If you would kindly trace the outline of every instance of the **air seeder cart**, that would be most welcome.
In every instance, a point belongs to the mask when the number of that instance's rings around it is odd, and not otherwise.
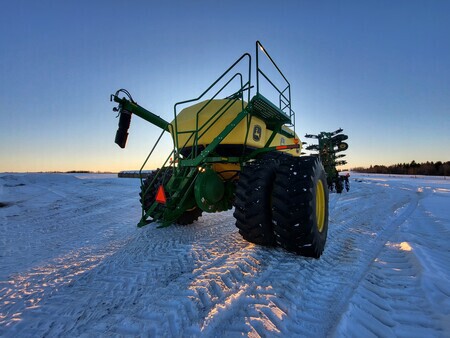
[[[170,123],[137,104],[127,90],[121,89],[111,96],[111,100],[119,104],[115,109],[120,115],[119,128],[116,134],[116,142],[121,148],[125,147],[132,114],[136,115],[161,128],[162,132],[141,168],[141,192],[142,216],[138,226],[143,226],[152,221],[164,226],[175,224],[186,225],[194,222],[205,212],[220,212],[234,208],[237,228],[245,240],[262,245],[278,245],[288,250],[305,256],[320,257],[324,249],[328,227],[328,190],[325,171],[318,156],[300,156],[301,144],[295,132],[295,117],[291,105],[291,88],[289,82],[260,42],[256,42],[255,67],[256,88],[251,85],[252,56],[246,52],[235,62],[197,98],[176,103],[174,107],[174,119]],[[147,176],[142,172],[165,131],[171,134],[174,147],[161,167]],[[261,65],[261,55],[272,73],[276,73],[282,85],[271,79]],[[261,92],[263,87],[276,96],[276,105]]]

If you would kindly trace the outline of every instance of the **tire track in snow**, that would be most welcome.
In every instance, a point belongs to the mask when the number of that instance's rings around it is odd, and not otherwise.
[[[331,319],[336,323],[338,319],[344,311],[355,289],[362,280],[373,262],[383,248],[385,244],[405,220],[416,210],[418,203],[418,195],[414,193],[403,193],[384,185],[381,186],[386,189],[375,191],[377,193],[385,194],[377,197],[377,203],[371,207],[377,208],[377,213],[371,215],[370,227],[369,228],[372,232],[369,237],[371,240],[365,243],[361,241],[358,246],[361,253],[357,259],[357,265],[360,267],[352,272],[342,269],[337,273],[341,276],[349,275],[346,285],[348,286],[340,291],[341,295],[339,299],[334,301],[334,313]],[[383,200],[383,205],[392,205],[391,212],[387,213],[387,220],[386,217],[386,211],[381,206],[379,200]],[[336,243],[341,242],[337,237],[332,240]],[[329,325],[327,329],[328,331],[332,330],[333,325]],[[350,240],[356,240],[355,236],[351,235]],[[386,199],[390,200],[391,202],[386,203]],[[350,253],[344,254],[344,257]],[[371,202],[375,202],[372,198]],[[362,222],[359,224],[366,224]]]
[[[135,316],[135,333],[146,331],[175,336],[181,332],[196,335],[200,333],[208,335],[222,334],[226,322],[226,332],[246,332],[250,334],[263,335],[268,332],[281,335],[291,333],[303,335],[318,334],[326,334],[343,311],[354,289],[364,274],[366,268],[386,241],[391,228],[408,216],[415,207],[413,203],[392,220],[388,222],[385,210],[378,210],[375,220],[379,225],[371,223],[365,225],[370,229],[360,229],[367,215],[364,211],[368,212],[377,205],[366,203],[365,208],[336,228],[326,253],[320,261],[295,256],[278,249],[269,249],[257,248],[241,240],[241,246],[237,249],[235,243],[241,239],[229,234],[228,230],[210,235],[215,237],[204,237],[191,250],[194,254],[185,262],[180,263],[177,254],[170,261],[175,263],[150,274],[158,276],[163,288],[146,297],[148,303],[153,304],[153,311],[140,317],[138,312]],[[171,284],[163,284],[164,280],[172,277],[175,285],[185,285],[187,290],[174,293],[170,290]],[[149,328],[148,324],[139,323],[140,319],[152,318],[160,324],[156,327]],[[177,301],[164,304],[158,302],[158,297],[178,299]],[[120,325],[110,326],[108,332],[121,333]],[[161,248],[154,244],[150,249],[162,255]],[[177,234],[170,233],[176,238],[183,238],[189,233]],[[166,316],[155,316],[155,309],[159,309]],[[182,268],[190,265],[193,266],[192,274]],[[84,332],[82,324],[74,333]],[[119,301],[132,305],[129,300],[124,298]],[[167,316],[166,325],[160,323]],[[88,324],[99,319],[90,318]],[[339,304],[331,310],[331,304]],[[369,246],[369,250],[363,251],[365,246]],[[160,263],[168,262],[167,257]],[[168,249],[173,248],[173,244],[169,244]],[[199,323],[199,318],[206,318]],[[135,274],[137,269],[131,269]],[[118,315],[116,320],[122,317]]]
[[[173,227],[155,230],[153,225],[134,231],[127,243],[93,269],[74,278],[72,282],[45,296],[38,306],[23,313],[23,322],[15,325],[10,335],[54,336],[58,335],[75,336],[89,334],[137,336],[142,334],[150,336],[229,336],[245,334],[253,336],[324,336],[331,333],[355,296],[359,284],[365,283],[373,261],[381,256],[385,243],[390,241],[393,233],[416,208],[417,198],[409,191],[391,191],[390,187],[363,183],[355,185],[349,193],[332,196],[329,237],[324,254],[320,260],[304,258],[286,252],[280,249],[262,248],[246,242],[237,233],[231,213],[204,215],[197,224],[185,227]],[[93,212],[92,218],[84,218],[90,222],[112,222],[112,217]],[[384,305],[373,298],[374,308]],[[124,212],[122,219],[131,218],[131,213]],[[409,274],[414,272],[414,264],[411,271],[401,262]],[[110,207],[123,208],[119,202]],[[76,221],[69,226],[77,226]]]
[[[346,305],[354,290],[365,274],[367,267],[381,249],[396,227],[404,221],[416,207],[416,200],[403,196],[403,201],[397,207],[404,203],[404,208],[391,218],[389,213],[377,207],[387,202],[379,198],[364,204],[364,210],[352,211],[351,217],[345,216],[345,209],[332,211],[337,221],[341,220],[343,224],[331,224],[330,238],[325,253],[320,260],[307,259],[286,253],[280,250],[273,250],[263,259],[268,259],[270,268],[256,275],[250,287],[245,287],[238,297],[231,298],[235,303],[234,307],[225,300],[219,308],[225,313],[221,315],[216,314],[217,320],[210,319],[205,322],[209,327],[203,328],[208,335],[220,335],[223,328],[222,322],[227,322],[227,332],[243,332],[247,334],[264,336],[268,331],[272,335],[296,334],[301,335],[326,335],[345,309]],[[384,189],[374,189],[385,198],[396,200]],[[368,221],[365,212],[370,212],[375,221]],[[347,203],[336,203],[336,208]]]
[[[54,335],[62,331],[68,334],[79,335],[85,332],[93,332],[123,335],[138,335],[141,331],[167,336],[178,336],[181,331],[189,335],[198,334],[198,305],[201,301],[201,293],[199,289],[190,289],[189,285],[206,270],[222,265],[225,260],[250,244],[230,234],[230,226],[210,228],[209,214],[202,223],[188,227],[175,226],[168,229],[156,229],[149,227],[142,229],[133,241],[106,260],[96,270],[82,276],[74,283],[72,290],[66,288],[64,295],[59,298],[57,294],[44,304],[41,323],[54,321],[58,325],[48,326],[42,325],[42,331],[38,331],[40,335]],[[16,332],[25,335],[36,330],[18,325]],[[202,300],[207,304],[210,290],[218,290],[217,286],[208,287]],[[98,290],[97,298],[92,297],[92,290]],[[66,305],[71,298],[76,307]],[[52,312],[64,315],[57,318]],[[230,212],[228,218],[232,217]]]
[[[2,332],[1,327],[7,327],[19,321],[24,309],[31,310],[37,308],[42,300],[50,296],[58,289],[70,284],[80,275],[95,268],[107,257],[113,254],[123,243],[117,242],[109,245],[99,250],[92,247],[81,248],[56,259],[43,266],[37,266],[24,273],[13,275],[4,281],[0,281],[0,303],[2,312],[0,314],[0,335]]]
[[[448,307],[444,301],[450,297],[450,287],[434,284],[431,276],[438,274],[444,274],[446,281],[450,276],[448,269],[448,263],[450,259],[450,252],[445,248],[437,248],[433,245],[436,236],[448,237],[448,230],[440,220],[430,221],[431,215],[421,207],[421,200],[432,194],[430,190],[419,189],[418,195],[420,199],[414,213],[399,227],[390,241],[386,242],[378,257],[374,260],[363,281],[359,285],[349,303],[348,309],[343,315],[336,328],[335,335],[339,337],[366,336],[395,336],[422,337],[426,336],[443,337],[450,330],[449,314],[441,311]],[[420,242],[429,241],[426,246],[435,250],[432,261],[425,260],[421,257]],[[433,288],[435,297],[429,300],[423,291],[423,287]]]
[[[118,233],[125,235],[127,231],[120,222],[121,215],[112,221],[103,222],[106,212],[114,218],[118,213],[108,209],[121,201],[117,199],[117,190],[123,195],[123,188],[105,180],[83,181],[64,175],[23,175],[6,179],[7,192],[12,196],[20,196],[21,200],[16,202],[13,210],[7,210],[0,237],[2,272],[0,279],[0,335],[11,327],[22,321],[25,313],[39,311],[42,304],[61,290],[70,285],[82,275],[95,268],[127,242],[127,236],[117,236]],[[98,184],[108,185],[109,194],[103,198],[98,198]],[[95,238],[91,229],[98,227]],[[38,217],[43,209],[46,217]],[[18,181],[14,184],[9,184],[7,180]],[[51,188],[42,185],[41,181],[48,184]],[[130,204],[127,200],[124,205]]]
[[[435,316],[428,303],[423,297],[421,290],[420,277],[420,265],[406,252],[401,249],[402,243],[396,243],[388,242],[382,253],[373,263],[370,270],[358,287],[349,304],[348,309],[336,330],[336,337],[351,337],[356,335],[385,337],[390,336],[429,336],[438,337],[443,335],[442,331],[434,329],[439,321]],[[408,296],[405,295],[405,289],[408,289]]]
[[[84,252],[82,248],[107,245],[108,241],[115,241],[135,230],[123,225],[130,225],[134,222],[132,217],[138,217],[139,210],[133,213],[137,216],[130,217],[130,213],[122,213],[119,208],[138,206],[138,201],[127,199],[129,192],[125,191],[121,185],[116,186],[107,180],[78,180],[71,176],[47,175],[42,177],[50,176],[52,180],[25,175],[16,177],[15,183],[23,186],[13,186],[7,189],[9,194],[21,197],[22,201],[17,201],[5,217],[0,235],[0,246],[2,246],[2,268],[0,274],[0,279],[7,279],[6,271],[22,272],[40,266],[44,266],[53,260],[57,260],[72,252]],[[105,190],[104,196],[99,196],[98,185],[103,185]],[[45,182],[53,188],[49,189],[41,186]],[[118,199],[119,193],[124,200]],[[43,212],[46,217],[40,217]]]

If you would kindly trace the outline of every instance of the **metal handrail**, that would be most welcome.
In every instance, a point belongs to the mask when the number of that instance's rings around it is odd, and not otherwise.
[[[199,139],[216,123],[231,106],[224,111],[219,115],[220,112],[228,103],[232,101],[237,101],[234,99],[229,99],[228,98],[229,102],[227,102],[215,113],[199,128],[199,115],[220,93],[224,89],[237,77],[239,77],[241,86],[238,92],[243,90],[244,87],[243,82],[242,73],[236,73],[218,90],[214,96],[210,98],[204,106],[197,112],[196,117],[196,126],[194,144],[193,144],[195,152],[195,156],[197,155],[197,151],[198,143]],[[213,120],[218,114],[219,116],[213,123],[212,122],[209,126],[199,137],[199,132]],[[242,104],[243,107],[243,101]],[[244,107],[241,108],[244,109]]]
[[[195,130],[181,131],[177,133],[182,134],[190,133],[191,135],[187,139],[181,149],[187,148],[186,147],[194,136],[195,136],[193,144],[193,149],[187,159],[191,159],[197,155],[198,140],[216,123],[231,106],[227,108],[223,111],[222,110],[229,102],[233,102],[233,103],[237,101],[237,99],[228,99],[229,101],[227,102],[215,113],[199,128],[197,127]],[[198,137],[198,134],[205,126],[209,124],[209,122],[217,116],[219,115],[214,122],[210,124],[208,128]],[[201,108],[201,110],[197,113],[197,117],[196,126],[198,125],[198,115],[211,100]]]
[[[142,165],[139,171],[139,175],[141,186],[142,188],[144,185],[142,171],[153,153],[156,147],[159,143],[165,131],[166,130],[163,130],[148,155],[146,159]],[[145,201],[145,197],[148,192],[149,188],[155,183],[160,174],[161,174],[162,170],[161,169],[155,176],[144,192],[143,190],[143,195],[142,197]],[[175,150],[174,148],[170,153],[167,158],[164,162],[161,168],[164,168],[171,157],[174,154]],[[142,211],[142,218],[143,220],[146,213],[143,208]],[[173,128],[173,127],[170,123],[169,126]],[[173,165],[173,163],[170,164]]]
[[[256,41],[256,75],[257,93],[260,93],[259,82],[259,75],[262,75],[272,86],[278,93],[280,102],[279,108],[284,112],[284,109],[288,108],[288,114],[291,120],[293,113],[291,107],[291,95],[290,84],[289,82],[282,72],[261,43],[260,41]],[[260,50],[263,52],[285,81],[287,85],[283,90],[279,89],[268,77],[261,69],[259,65],[259,54]],[[284,99],[288,102],[284,102],[285,106],[282,108],[281,102]],[[288,92],[285,94],[286,90]]]
[[[202,125],[202,126],[198,127],[198,116],[211,101],[219,94],[221,90],[206,103],[197,113],[196,118],[196,129],[192,130],[178,131],[178,134],[191,134],[187,139],[184,144],[180,149],[184,149],[189,143],[194,136],[193,151],[191,151],[191,154],[186,158],[191,159],[197,155],[198,147],[198,141],[231,107],[239,99],[235,98],[227,98],[228,101]],[[204,128],[209,124],[209,126],[199,135],[203,128]],[[223,110],[228,104],[230,106]],[[215,117],[214,122],[210,123]],[[235,75],[241,75],[239,72]],[[243,92],[242,88],[239,92]],[[242,108],[244,110],[244,104]],[[242,80],[241,83],[242,86]]]
[[[238,64],[245,58],[248,57],[248,71],[249,69],[248,77],[248,81],[244,84],[241,83],[241,87],[238,92],[240,91],[244,91],[246,87],[250,88],[251,78],[251,55],[248,53],[244,53],[241,57],[236,60],[224,73],[220,76],[201,94],[196,98],[179,102],[174,105],[174,123],[175,133],[174,138],[175,148],[179,149],[178,131],[177,118],[177,107],[180,105],[197,101],[201,99],[221,80]],[[205,105],[202,109],[212,101],[231,81],[231,80],[235,78],[238,73],[237,73],[212,97]],[[250,91],[248,94],[248,102],[250,99]],[[199,140],[194,140],[194,145],[197,141]],[[198,133],[198,126],[196,126],[197,131]]]

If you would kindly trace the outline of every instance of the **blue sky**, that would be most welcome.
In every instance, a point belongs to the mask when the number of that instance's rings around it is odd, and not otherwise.
[[[170,1],[16,1],[3,2],[0,39],[0,171],[93,170],[122,170],[139,168],[159,133],[157,128],[138,118],[133,118],[126,150],[119,149],[113,142],[117,124],[108,96],[119,88],[127,88],[141,105],[168,120],[173,119],[173,103],[197,96],[244,52],[254,53],[255,40],[261,40],[292,84],[292,107],[296,111],[297,131],[300,135],[343,128],[349,136],[348,167],[416,161],[450,161],[450,1],[443,1]],[[157,167],[166,155],[169,142],[167,137],[150,167]]]

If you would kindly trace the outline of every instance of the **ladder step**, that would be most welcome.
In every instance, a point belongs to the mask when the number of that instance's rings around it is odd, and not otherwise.
[[[266,122],[268,128],[271,129],[275,128],[277,126],[285,124],[292,124],[291,117],[289,116],[279,108],[277,107],[266,98],[258,93],[251,99],[252,107],[251,113],[261,118]]]

